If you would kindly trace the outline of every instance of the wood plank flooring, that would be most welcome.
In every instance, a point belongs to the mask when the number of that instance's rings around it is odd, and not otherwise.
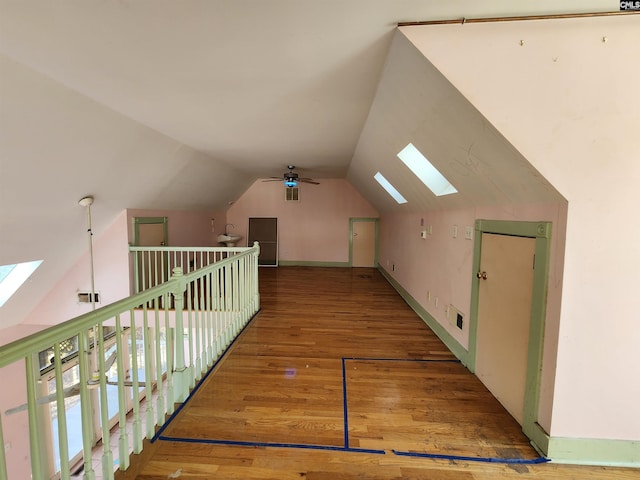
[[[532,461],[538,457],[517,423],[475,377],[466,370],[375,269],[284,267],[260,269],[261,311],[223,359],[153,445],[147,445],[142,459],[116,478],[146,480],[173,478],[206,479],[295,479],[320,480],[373,479],[381,480],[418,479],[434,480],[516,478],[577,479],[639,479],[638,470],[546,464],[500,464],[451,459],[423,458],[415,455],[429,454],[476,458],[521,459]]]

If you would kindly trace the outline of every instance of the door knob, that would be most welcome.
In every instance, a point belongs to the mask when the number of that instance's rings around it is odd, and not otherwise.
[[[480,279],[486,280],[487,279],[487,275],[486,271],[482,271],[484,272],[477,272],[476,275],[477,278]]]

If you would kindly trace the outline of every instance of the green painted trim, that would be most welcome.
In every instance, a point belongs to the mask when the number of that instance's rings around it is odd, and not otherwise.
[[[549,445],[549,441],[550,437],[538,423],[534,421],[533,425],[527,425],[527,432],[523,427],[523,431],[530,440],[533,447],[539,452],[541,456],[546,456],[548,451]]]
[[[283,267],[294,266],[317,267],[351,267],[351,264],[348,262],[327,262],[305,261],[287,261],[279,260],[278,265]]]
[[[550,437],[547,457],[558,463],[566,463],[586,465],[640,467],[640,441],[626,440],[594,439],[558,437]]]
[[[472,273],[473,277],[471,299],[469,334],[469,369],[475,373],[477,349],[479,282],[473,274],[480,270],[480,263],[483,233],[491,233],[532,238],[536,238],[534,272],[529,337],[523,419],[523,431],[543,455],[548,455],[549,437],[537,422],[539,406],[543,350],[544,328],[546,317],[546,304],[548,284],[552,226],[550,222],[531,222],[484,220],[477,220],[475,224],[475,237]]]
[[[480,219],[475,221],[475,230],[485,233],[491,233],[536,238],[551,238],[551,222],[502,221],[500,220],[488,220]]]
[[[469,359],[469,355],[466,349],[433,317],[386,271],[382,266],[378,265],[378,269],[387,280],[407,303],[415,312],[443,342],[456,357],[466,366]]]
[[[164,246],[168,245],[168,217],[135,217],[132,219],[133,223],[134,234],[133,241],[133,245],[138,247],[139,243],[139,225],[144,224],[164,224]]]
[[[375,224],[374,243],[374,265],[378,265],[379,262],[378,257],[378,248],[379,226],[379,218],[373,217],[354,217],[349,219],[349,260],[348,262],[351,267],[353,264],[353,224],[357,222],[374,222]]]

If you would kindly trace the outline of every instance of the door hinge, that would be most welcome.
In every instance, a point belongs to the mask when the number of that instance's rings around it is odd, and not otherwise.
[[[533,262],[532,269],[535,270],[535,262],[536,256],[534,253],[533,258]]]

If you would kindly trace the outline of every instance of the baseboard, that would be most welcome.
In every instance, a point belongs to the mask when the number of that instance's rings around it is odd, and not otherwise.
[[[306,261],[292,261],[278,260],[278,266],[295,266],[318,267],[339,267],[343,268],[352,266],[347,262],[328,262]]]
[[[626,440],[594,439],[557,437],[550,436],[547,455],[553,462],[560,463],[601,466],[640,467],[640,441]]]
[[[377,266],[380,272],[414,311],[431,329],[458,359],[466,366],[468,362],[468,351],[434,318],[392,277],[389,274],[382,266]]]

